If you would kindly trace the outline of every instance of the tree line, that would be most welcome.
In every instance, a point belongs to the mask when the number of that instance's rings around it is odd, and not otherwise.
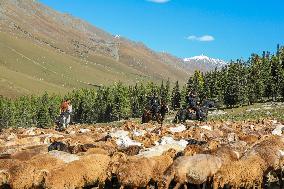
[[[190,91],[195,91],[198,95],[201,101],[205,99],[213,100],[221,106],[233,107],[252,104],[258,102],[282,100],[284,96],[284,48],[278,45],[276,53],[272,54],[264,51],[262,55],[254,54],[246,61],[239,59],[221,68],[205,73],[197,71],[189,78],[186,84],[182,85],[176,80],[174,86],[170,86],[170,81],[163,82],[159,85],[150,82],[146,84],[141,83],[133,86],[128,86],[121,83],[117,83],[111,86],[104,86],[98,89],[80,89],[69,93],[64,97],[54,94],[50,94],[46,93],[41,96],[25,96],[15,99],[9,99],[0,95],[0,128],[15,127],[29,127],[33,126],[42,127],[49,127],[53,125],[54,121],[59,116],[59,107],[63,99],[71,99],[73,107],[73,113],[72,117],[74,123],[91,124],[101,122],[109,122],[124,119],[141,117],[144,109],[146,107],[150,97],[157,94],[163,102],[167,103],[172,109],[176,110],[182,107],[186,107],[186,97]]]

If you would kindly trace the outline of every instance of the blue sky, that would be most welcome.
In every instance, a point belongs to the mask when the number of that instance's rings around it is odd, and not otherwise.
[[[181,58],[204,54],[214,58],[220,58],[226,60],[241,58],[247,59],[252,52],[260,53],[264,50],[274,52],[278,43],[284,44],[284,12],[283,14],[284,0],[278,0],[263,1],[255,0],[59,0],[38,0],[41,2],[61,12],[69,13],[74,16],[83,19],[104,30],[116,35],[120,35],[136,41],[141,41],[151,48],[157,51],[165,51]]]

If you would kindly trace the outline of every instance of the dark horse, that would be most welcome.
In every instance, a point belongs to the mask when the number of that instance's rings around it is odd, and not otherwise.
[[[145,108],[142,116],[142,123],[147,123],[151,121],[156,121],[160,124],[162,124],[165,118],[166,113],[168,113],[169,109],[167,105],[164,103],[162,103],[162,105],[154,111],[150,108]]]
[[[208,109],[214,108],[214,103],[215,102],[206,100],[202,103],[201,107],[197,107],[194,109],[187,108],[185,107],[179,110],[176,115],[174,120],[172,121],[175,123],[183,123],[187,120],[193,120],[206,121],[207,119],[208,113]]]

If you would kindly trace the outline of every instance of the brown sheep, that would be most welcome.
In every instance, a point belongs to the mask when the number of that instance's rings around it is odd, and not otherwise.
[[[152,176],[152,180],[158,184],[159,186],[162,182],[163,176],[167,169],[171,166],[173,162],[173,158],[171,156],[167,155],[163,155],[161,156],[151,157],[150,160],[155,162],[154,163],[154,164]],[[173,155],[173,153],[170,154]]]
[[[112,180],[112,176],[117,174],[118,171],[117,171],[120,165],[124,163],[128,160],[128,156],[125,154],[121,152],[116,152],[111,156],[111,160],[108,168],[107,175],[108,173],[108,179],[111,180]]]
[[[12,168],[14,166],[20,165],[21,163],[21,161],[13,159],[0,159],[0,169],[8,170]]]
[[[184,149],[183,154],[185,156],[192,156],[196,154],[202,153],[204,151],[203,148],[197,145],[186,145],[188,146]]]
[[[270,136],[262,141],[255,145],[245,153],[243,157],[238,161],[234,162],[223,167],[214,177],[214,188],[222,187],[227,184],[233,187],[253,187],[256,185],[261,187],[262,182],[262,178],[269,172],[275,170],[280,169],[279,163],[282,158],[279,151],[280,150],[284,149],[284,142],[282,137],[274,136]]]
[[[163,184],[159,187],[162,188],[168,188],[172,180],[174,180],[177,184],[174,189],[178,189],[181,185],[185,185],[185,187],[187,183],[198,184],[203,184],[219,170],[222,164],[221,159],[215,156],[214,156],[207,154],[196,154],[198,155],[190,156],[183,156],[176,159],[172,165],[166,172],[163,179]]]
[[[134,136],[133,139],[134,140],[138,142],[142,143],[145,148],[149,148],[153,146],[154,146],[154,142],[156,141],[154,141],[150,138],[148,138],[144,136]]]
[[[152,180],[157,183],[160,183],[162,180],[163,174],[172,163],[173,161],[169,155],[165,155],[147,158],[143,157],[128,157],[123,154],[116,154],[117,162],[120,161],[120,164],[113,164],[112,173],[116,175],[121,188],[127,187],[136,188],[149,186],[148,185],[151,179]]]
[[[177,150],[173,149],[174,148],[170,148],[170,149],[162,154],[163,155],[167,155],[170,156],[173,160],[177,155],[178,154]]]
[[[15,189],[30,188],[37,187],[41,185],[42,179],[42,171],[37,169],[35,166],[28,164],[30,163],[24,163],[23,161],[23,163],[17,166],[15,166],[9,170],[9,175],[10,175],[8,183],[10,187]]]
[[[48,149],[47,151],[47,145],[38,145],[40,146],[35,146],[27,148],[25,150],[17,152],[13,154],[11,154],[11,158],[14,159],[20,160],[22,161],[26,161],[37,155],[41,153],[47,153]]]
[[[226,185],[232,186],[234,188],[242,188],[240,187],[251,188],[257,186],[261,188],[265,164],[264,160],[258,156],[251,156],[251,157],[237,161],[236,161],[231,164],[224,165],[215,175],[213,181],[213,188],[215,189],[222,188]]]
[[[242,141],[246,142],[247,144],[251,145],[255,143],[259,140],[260,137],[259,136],[251,135],[242,135],[240,136],[239,134],[239,139]]]
[[[240,157],[239,152],[233,150],[228,146],[223,146],[219,147],[219,148],[207,151],[205,151],[203,152],[209,154],[219,157],[222,161],[222,165],[228,164],[234,161],[237,161]]]
[[[43,171],[41,170],[47,170],[52,169],[63,164],[64,164],[64,162],[55,158],[50,155],[46,154],[42,154],[34,157],[28,161],[21,162],[19,165],[19,163],[14,166],[10,166],[9,171],[8,169],[9,179],[8,184],[13,188],[17,189],[18,188],[29,188],[36,187],[41,185],[43,180]]]
[[[78,160],[51,170],[47,172],[47,176],[45,178],[45,182],[44,187],[50,189],[58,189],[58,188],[62,189],[67,188],[65,189],[80,188],[94,185],[98,182],[100,186],[104,185],[107,178],[107,171],[110,161],[110,157],[106,155],[98,154],[89,155]]]
[[[117,172],[117,177],[118,181],[121,186],[121,189],[122,189],[127,186],[128,187],[135,188],[142,187],[146,187],[150,181],[152,177],[153,172],[153,168],[155,164],[154,161],[152,161],[147,158],[132,158],[134,159],[129,159],[124,163],[123,163],[118,167]]]
[[[83,155],[81,156],[85,155],[98,154],[109,155],[111,154],[107,153],[109,152],[101,148],[91,148],[86,151],[87,152],[80,153],[77,155]]]
[[[1,187],[2,186],[8,184],[8,181],[10,176],[8,171],[6,170],[0,170],[0,189]]]
[[[139,154],[139,152],[142,148],[142,147],[135,145],[134,146],[130,146],[126,148],[120,150],[120,152],[121,152],[129,156],[133,156]]]

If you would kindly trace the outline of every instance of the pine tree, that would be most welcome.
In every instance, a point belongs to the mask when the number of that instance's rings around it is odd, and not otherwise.
[[[238,72],[239,79],[239,83],[240,89],[239,87],[240,92],[239,103],[240,105],[244,105],[249,103],[249,97],[248,80],[249,70],[245,63],[241,60],[238,62],[239,68],[239,74]]]
[[[25,96],[24,96],[17,99],[14,101],[15,105],[15,121],[16,127],[31,127],[33,124],[33,115],[32,104],[29,97]]]
[[[108,122],[112,120],[113,114],[113,100],[112,89],[109,87],[101,87],[97,93],[97,96],[96,101],[94,107],[97,112],[98,116],[98,122]]]
[[[181,107],[186,107],[188,102],[187,101],[188,90],[187,85],[185,85],[182,87],[181,94],[181,99],[180,103]]]
[[[273,88],[272,84],[273,84],[272,80],[271,67],[272,69],[270,58],[270,54],[266,52],[263,52],[262,61],[263,66],[262,69],[262,74],[261,72],[263,79],[264,77],[264,86],[265,84],[264,97],[270,99],[271,99],[273,95],[272,86]]]
[[[47,128],[51,126],[52,125],[52,121],[50,117],[49,110],[49,97],[47,93],[45,93],[39,100],[38,104],[37,117],[37,127],[43,128]]]
[[[169,103],[171,98],[170,91],[170,83],[169,78],[166,83],[165,92],[165,97],[166,95],[165,100],[166,100],[165,103],[168,104]]]
[[[215,88],[214,90],[214,85],[212,77],[213,76],[212,72],[209,72],[205,74],[204,77],[204,97],[207,99],[213,99],[214,93],[213,95]]]
[[[231,107],[236,105],[240,103],[241,101],[241,92],[240,79],[241,75],[240,74],[240,65],[237,61],[236,63],[231,63],[228,67],[226,83],[227,83],[224,93],[224,104]]]
[[[15,126],[15,115],[14,117],[15,111],[16,109],[12,100],[10,99],[5,98],[1,96],[0,97],[0,129],[4,128],[13,127]]]
[[[120,120],[124,118],[128,118],[130,115],[130,101],[128,92],[127,87],[123,86],[122,83],[119,83],[114,87],[113,92],[113,97],[114,95],[113,102],[113,116],[114,116],[116,120]]]
[[[193,77],[190,77],[187,82],[186,87],[187,85],[187,91],[188,93],[194,91],[194,84],[193,86],[194,81]]]
[[[131,103],[132,117],[136,118],[137,117],[141,117],[142,115],[143,110],[144,106],[145,97],[145,93],[143,85],[141,84],[139,88],[137,84],[133,87],[130,87],[129,92],[131,96],[131,100],[130,101]]]
[[[162,83],[160,87],[160,94],[159,92],[161,100],[161,101],[167,104],[169,100],[169,84],[166,84],[166,86],[164,86],[163,80]]]
[[[193,89],[198,95],[201,101],[205,98],[204,83],[204,79],[203,74],[199,71],[195,71],[193,78]]]
[[[262,74],[263,74],[263,70],[264,66],[263,63],[258,55],[254,54],[253,54],[250,59],[250,65],[248,77],[249,98],[250,103],[253,103],[258,101],[261,100],[264,95],[265,89],[265,80]]]
[[[172,97],[171,101],[172,107],[174,110],[178,110],[176,109],[180,108],[181,96],[179,85],[179,83],[177,80],[175,86],[173,89],[172,93]]]
[[[282,66],[279,57],[275,56],[272,56],[271,59],[271,69],[272,87],[272,92],[273,100],[276,100],[279,95],[280,95],[281,91],[281,85],[283,73],[282,72]]]
[[[282,69],[281,70],[282,73],[280,89],[281,93],[280,91],[283,101],[284,99],[284,47],[281,47],[279,51],[279,58],[280,64]]]

